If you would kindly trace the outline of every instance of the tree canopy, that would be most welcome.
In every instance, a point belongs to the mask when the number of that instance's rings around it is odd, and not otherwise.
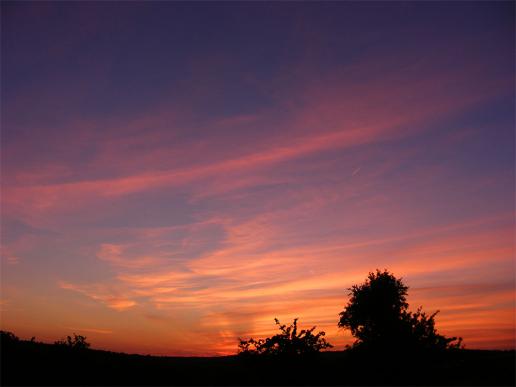
[[[430,315],[422,312],[421,307],[415,312],[409,312],[406,299],[408,288],[402,281],[386,270],[382,271],[378,270],[374,273],[370,272],[365,282],[359,285],[353,285],[350,289],[350,299],[344,310],[340,314],[339,327],[350,329],[352,335],[356,338],[355,347],[381,348],[386,349],[391,348],[404,349],[439,349],[460,348],[462,340],[455,337],[449,338],[437,333],[434,319],[438,311]]]

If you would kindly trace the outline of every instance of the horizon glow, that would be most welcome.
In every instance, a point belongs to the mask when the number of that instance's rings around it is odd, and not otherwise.
[[[237,353],[238,337],[264,337],[275,333],[274,317],[287,324],[297,316],[301,327],[317,326],[338,351],[354,341],[349,332],[337,328],[338,316],[348,301],[348,287],[364,281],[370,271],[386,268],[408,285],[409,310],[440,311],[436,318],[437,331],[448,336],[462,336],[467,349],[515,349],[514,172],[514,2],[408,3],[86,3],[1,2],[1,328],[19,336],[51,342],[73,332],[85,335],[94,348],[146,354],[211,356]]]

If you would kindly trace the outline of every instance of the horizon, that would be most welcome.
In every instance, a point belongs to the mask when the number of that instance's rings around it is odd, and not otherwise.
[[[89,343],[88,338],[85,337],[86,342],[90,345],[87,350],[111,352],[113,353],[120,354],[144,356],[183,358],[207,358],[232,357],[238,357],[241,355],[237,352],[230,354],[204,355],[155,355],[148,353],[132,353],[115,351],[105,348],[99,348],[94,345],[94,343]],[[17,336],[15,332],[1,331],[8,333],[13,333],[15,337],[21,341],[32,342],[36,344],[51,345],[57,345],[56,340],[52,342],[47,342],[39,341],[37,337],[24,338]],[[516,352],[516,348],[504,349],[483,349],[469,348],[466,347],[459,350],[462,351],[491,351]],[[348,348],[339,349],[327,348],[317,352],[318,354],[330,352],[331,353],[339,353],[346,352]],[[60,341],[66,339],[66,337],[60,337]],[[73,337],[76,333],[72,333]]]
[[[119,352],[173,356],[223,356],[237,353],[238,337],[265,337],[275,332],[274,317],[286,324],[298,316],[300,326],[321,329],[337,352],[355,340],[348,331],[337,328],[338,316],[348,301],[348,287],[363,282],[370,271],[386,268],[406,283],[411,311],[437,312],[436,329],[445,336],[461,336],[467,349],[516,349],[514,232],[515,143],[514,2],[431,3],[169,2],[74,3],[1,2],[1,240],[0,329],[50,343],[74,332],[86,336],[93,348]]]

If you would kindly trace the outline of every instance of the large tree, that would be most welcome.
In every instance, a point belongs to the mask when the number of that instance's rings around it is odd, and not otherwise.
[[[448,338],[436,332],[434,318],[438,311],[428,316],[420,308],[415,312],[409,312],[406,299],[408,288],[402,281],[386,270],[382,271],[378,270],[374,273],[369,273],[365,282],[359,285],[353,285],[350,289],[350,299],[344,311],[340,313],[339,327],[350,329],[353,336],[357,339],[354,346],[381,349],[397,349],[401,350],[418,349],[437,349],[460,348],[462,339]]]

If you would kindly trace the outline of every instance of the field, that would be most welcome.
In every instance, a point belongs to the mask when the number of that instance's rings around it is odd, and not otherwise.
[[[400,357],[374,360],[366,355],[357,356],[345,351],[323,352],[311,358],[291,360],[267,359],[247,359],[236,356],[218,357],[164,357],[133,355],[97,350],[75,350],[61,346],[25,341],[2,343],[1,360],[1,385],[222,385],[458,385],[515,385],[515,351],[495,351],[465,350],[446,353],[436,357]]]

